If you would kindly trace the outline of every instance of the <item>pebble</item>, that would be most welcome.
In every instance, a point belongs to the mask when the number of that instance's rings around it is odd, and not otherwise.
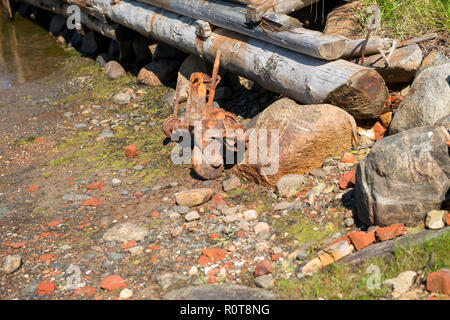
[[[255,225],[254,230],[255,233],[258,234],[265,231],[270,231],[270,228],[268,224],[264,222],[259,222],[259,223]]]
[[[245,220],[247,221],[256,220],[258,218],[258,214],[256,210],[248,210],[243,213],[244,217]]]
[[[440,229],[444,227],[445,225],[443,220],[444,216],[447,212],[448,211],[442,210],[433,210],[429,212],[428,211],[425,221],[425,226],[429,229]]]
[[[301,251],[297,253],[296,258],[296,259],[301,261],[306,260],[307,256],[307,254],[305,252]]]
[[[124,196],[127,196],[129,193],[129,191],[127,190],[122,190],[121,194]]]
[[[133,291],[129,289],[126,288],[121,291],[119,295],[120,299],[128,299],[132,297],[133,295]]]
[[[0,272],[1,271],[7,274],[10,274],[14,272],[19,269],[22,263],[22,257],[19,255],[9,255],[5,257],[2,267],[0,268]]]
[[[122,183],[122,181],[121,180],[117,178],[113,178],[112,181],[112,185],[113,187],[117,187],[121,185]]]
[[[187,214],[186,213],[185,219],[186,221],[191,222],[197,220],[201,219],[200,218],[200,216],[198,212],[196,211],[192,211]]]
[[[142,246],[135,246],[133,247],[128,249],[128,250],[132,255],[139,256],[143,254],[144,252],[144,247]]]
[[[187,214],[189,211],[189,207],[187,206],[182,206],[174,205],[174,209],[177,213],[182,214]]]
[[[346,218],[345,220],[344,218],[344,223],[346,227],[350,227],[350,226],[354,225],[354,219],[352,218]]]
[[[233,190],[241,186],[241,182],[239,178],[237,176],[233,175],[228,179],[224,180],[222,183],[223,189],[225,192]]]
[[[395,299],[396,298],[407,292],[413,284],[416,274],[416,272],[412,271],[406,271],[401,273],[395,278],[383,281],[383,285],[393,288],[392,295]]]
[[[113,99],[113,102],[118,105],[126,105],[130,102],[131,98],[132,97],[128,94],[124,93],[120,93],[116,95],[115,95]]]
[[[274,280],[272,275],[271,274],[267,274],[255,278],[255,284],[259,287],[265,289],[269,289],[273,288],[274,284]]]

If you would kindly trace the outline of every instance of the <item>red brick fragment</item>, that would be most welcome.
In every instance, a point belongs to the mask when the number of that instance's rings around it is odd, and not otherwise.
[[[121,276],[117,275],[109,275],[101,281],[100,287],[105,290],[110,291],[111,291],[126,287],[126,282]]]
[[[37,290],[37,294],[40,295],[44,295],[53,293],[55,289],[55,284],[52,282],[40,282],[38,285]]]
[[[83,206],[91,206],[96,207],[100,205],[100,204],[99,200],[95,197],[93,197],[83,202]]]
[[[130,145],[125,147],[124,146],[124,150],[127,157],[132,158],[136,157],[138,153],[138,148],[134,145]]]
[[[226,250],[217,248],[211,248],[207,249],[202,249],[202,253],[206,256],[217,261],[222,259],[226,256],[227,252]]]
[[[375,234],[373,233],[368,233],[361,231],[355,231],[349,233],[348,236],[352,243],[356,249],[356,250],[360,250],[368,246],[372,243],[375,242]]]
[[[89,190],[96,190],[101,189],[105,186],[104,185],[103,181],[97,181],[99,182],[94,182],[90,184],[85,186],[86,189]]]
[[[344,190],[354,185],[355,185],[356,181],[355,174],[356,176],[356,167],[355,169],[345,172],[341,177],[338,182],[340,188]]]
[[[272,273],[272,265],[270,261],[266,260],[260,260],[257,264],[257,265],[254,272],[255,277],[261,276],[267,274]]]
[[[376,229],[375,232],[377,236],[377,237],[380,241],[384,241],[396,238],[397,237],[403,235],[404,231],[404,224],[402,223],[396,223],[398,224],[393,224],[389,226],[385,227],[381,227]]]

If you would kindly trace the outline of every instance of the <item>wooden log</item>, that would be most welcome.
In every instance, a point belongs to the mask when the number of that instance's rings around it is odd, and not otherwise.
[[[1,0],[1,2],[0,2],[2,6],[3,11],[5,16],[6,21],[8,22],[13,20],[14,15],[11,7],[10,2],[9,0]]]
[[[78,6],[83,11],[92,16],[93,16],[103,23],[108,23],[106,17],[101,9],[97,7],[90,5],[85,1],[81,0],[63,0],[65,3]]]
[[[365,51],[366,55],[378,54],[380,49],[384,51],[389,50],[393,43],[393,39],[381,38],[370,38],[367,44]],[[361,57],[362,52],[362,48],[364,44],[365,39],[359,39],[357,40],[347,40],[345,43],[345,48],[341,58]]]
[[[196,34],[195,20],[158,8],[130,0],[123,0],[113,7],[108,0],[95,0],[100,3],[106,15],[113,21],[138,32],[145,36],[154,38],[173,46],[185,52],[199,56],[210,62],[214,61],[217,51],[221,51],[221,66],[230,71],[244,76],[258,83],[269,90],[281,93],[291,98],[306,104],[317,104],[329,102],[346,110],[357,118],[368,118],[377,117],[382,111],[384,102],[388,94],[384,81],[376,71],[343,60],[325,61],[295,52],[249,37],[221,28],[216,28],[208,38],[200,39]]]
[[[340,58],[345,48],[345,38],[325,35],[321,32],[300,28],[285,31],[274,28],[266,28],[261,25],[251,25],[251,21],[247,20],[247,13],[244,6],[232,6],[222,0],[211,0],[207,1],[195,0],[139,0],[142,2],[188,17],[207,21],[214,25],[230,30],[298,52],[325,60],[334,60]],[[88,0],[91,2],[99,2],[103,0]],[[293,19],[286,16],[286,20]]]
[[[84,12],[80,12],[80,22],[88,28],[97,32],[113,40],[117,40],[116,29],[117,31],[118,26],[103,23],[97,19],[91,16]],[[48,11],[67,17],[70,15],[67,11],[69,5],[62,2],[58,0],[21,0],[21,1]]]
[[[258,2],[247,5],[247,15],[249,20],[253,22],[259,22],[267,12],[271,11],[279,13],[284,13],[288,14],[318,2],[320,0],[261,0]]]

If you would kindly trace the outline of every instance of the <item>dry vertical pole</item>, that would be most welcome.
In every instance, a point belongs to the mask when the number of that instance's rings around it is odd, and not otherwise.
[[[7,22],[12,21],[14,16],[11,8],[10,1],[8,0],[1,0],[1,2],[5,16]]]

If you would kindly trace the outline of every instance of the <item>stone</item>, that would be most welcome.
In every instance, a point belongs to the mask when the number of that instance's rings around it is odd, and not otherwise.
[[[433,125],[440,119],[450,114],[450,86],[448,80],[450,76],[450,63],[442,65],[428,68],[419,74],[415,79],[408,93],[400,104],[398,109],[395,113],[389,128],[390,135],[407,130],[412,128]]]
[[[275,102],[260,113],[247,124],[247,129],[254,129],[261,137],[265,132],[269,133],[273,129],[279,129],[279,138],[278,155],[268,155],[269,164],[258,163],[251,165],[249,151],[245,151],[243,163],[233,167],[233,172],[244,177],[248,180],[275,187],[280,178],[288,174],[304,174],[321,167],[324,160],[337,154],[341,154],[352,146],[352,141],[356,143],[356,123],[352,116],[342,109],[328,104],[314,105],[299,105],[286,97]],[[267,150],[272,150],[269,145]],[[269,143],[273,139],[267,139]]]
[[[117,178],[113,178],[112,181],[112,185],[113,187],[117,187],[121,185],[122,184],[121,180]]]
[[[103,188],[104,186],[104,185],[103,181],[96,181],[98,182],[94,182],[85,186],[86,189],[89,190],[98,190]]]
[[[344,173],[341,177],[338,182],[339,186],[342,190],[344,190],[355,185],[356,181],[356,169],[354,169]]]
[[[162,60],[179,60],[183,61],[187,56],[185,53],[172,46],[167,44],[163,42],[158,42],[158,43],[149,47],[153,57],[153,61]]]
[[[226,192],[233,190],[240,187],[241,186],[241,182],[240,180],[237,176],[233,175],[228,179],[227,179],[222,182],[223,190]]]
[[[193,286],[179,289],[167,293],[164,297],[165,300],[275,300],[276,298],[275,294],[268,290],[257,288],[250,288],[250,287],[227,283],[221,284],[209,284],[197,286]]]
[[[444,215],[448,212],[445,210],[433,210],[429,212],[426,214],[425,225],[428,229],[440,229],[444,227],[445,226],[444,221]]]
[[[328,172],[326,170],[322,169],[314,169],[309,172],[309,175],[316,177],[326,177],[328,176]]]
[[[192,211],[187,214],[186,213],[185,220],[189,222],[193,221],[201,219],[200,218],[200,216],[198,212],[196,211]]]
[[[99,48],[96,37],[93,31],[89,31],[89,32],[85,34],[82,38],[81,43],[81,50],[86,53],[89,54],[93,54],[97,52]]]
[[[383,285],[385,285],[393,289],[392,294],[393,298],[397,298],[405,293],[410,289],[413,284],[414,280],[416,276],[416,272],[412,271],[406,271],[401,273],[395,278],[383,281]]]
[[[270,227],[267,223],[263,222],[259,222],[254,226],[254,230],[255,234],[259,234],[264,232],[268,232],[270,231]]]
[[[126,75],[126,71],[122,66],[121,64],[116,61],[110,61],[106,63],[105,68],[105,74],[107,78],[111,80],[115,80],[120,78]]]
[[[269,248],[269,246],[267,242],[264,241],[256,243],[255,248],[256,251],[259,252],[260,252],[264,251]]]
[[[91,197],[91,198],[84,201],[82,205],[85,206],[96,207],[100,205],[100,204],[99,200],[95,197]]]
[[[117,241],[125,243],[132,240],[139,241],[143,241],[148,232],[147,230],[134,224],[126,222],[126,223],[116,225],[107,231],[103,236],[103,240],[108,241]]]
[[[156,282],[163,291],[167,290],[168,289],[174,284],[180,281],[186,281],[187,279],[188,278],[184,276],[177,273],[164,273],[166,274],[158,275],[156,278]]]
[[[355,198],[358,218],[366,225],[373,225],[386,226],[396,223],[403,223],[408,226],[414,226],[424,221],[425,215],[432,210],[439,210],[450,185],[450,162],[447,143],[448,135],[447,130],[443,127],[434,127],[430,126],[408,130],[398,134],[386,137],[376,143],[369,154],[357,165],[356,176]]]
[[[175,211],[180,214],[187,214],[189,211],[189,207],[187,206],[181,206],[175,205],[174,208]]]
[[[147,63],[151,61],[152,59],[152,53],[149,47],[153,42],[154,40],[147,38],[143,36],[139,35],[140,36],[137,36],[133,39],[132,44],[133,50],[136,56],[136,61],[138,65],[142,65]]]
[[[450,62],[450,59],[439,51],[439,49],[432,49],[432,51],[424,58],[420,67],[416,75],[417,75],[423,71],[430,67],[438,66],[446,64]]]
[[[276,185],[275,193],[280,197],[291,196],[295,195],[298,191],[299,187],[303,184],[304,180],[305,179],[303,175],[293,174],[289,174],[284,176],[279,179]]]
[[[128,299],[132,297],[133,295],[133,291],[129,289],[126,288],[121,291],[119,295],[120,299]]]
[[[388,128],[392,120],[393,112],[391,111],[384,113],[379,116],[381,117],[379,117],[384,128]]]
[[[243,213],[244,217],[245,220],[247,221],[256,220],[258,218],[258,214],[256,210],[248,210]]]
[[[142,246],[136,246],[129,248],[128,251],[129,252],[133,255],[138,256],[143,255],[144,253],[144,247]]]
[[[110,275],[106,277],[101,281],[100,288],[109,291],[117,290],[126,287],[126,280],[124,280],[121,276],[117,275]]]
[[[290,202],[280,202],[275,205],[273,209],[275,210],[273,211],[280,211],[285,210],[291,208],[294,204]]]
[[[423,56],[420,48],[417,43],[395,49],[387,65],[381,54],[377,54],[366,57],[364,61],[364,65],[375,69],[383,78],[388,83],[405,83],[413,80],[417,71],[421,65]]]
[[[68,201],[78,202],[85,201],[91,199],[91,197],[90,195],[80,194],[66,194],[63,196],[63,200]]]
[[[266,260],[260,260],[259,262],[258,260],[254,273],[255,277],[257,277],[268,274],[272,273],[273,269],[272,268],[272,264],[270,261]]]
[[[97,56],[96,61],[96,65],[102,68],[104,68],[109,61],[111,61],[112,58],[105,54],[101,54]]]
[[[223,249],[217,248],[211,248],[207,249],[203,248],[202,251],[203,255],[216,261],[223,259],[227,255],[227,251]]]
[[[200,72],[210,75],[212,69],[211,65],[207,62],[199,57],[194,55],[189,55],[184,61],[181,65],[178,71],[177,85],[177,89],[179,92],[179,102],[183,102],[187,100],[190,80],[192,73]]]
[[[51,20],[50,23],[49,28],[49,32],[53,34],[52,35],[56,36],[63,31],[63,30],[66,26],[66,19],[64,16],[58,15],[54,15]]]
[[[333,263],[334,261],[333,256],[330,254],[322,250],[318,252],[318,257],[323,267],[324,267]]]
[[[428,291],[448,295],[450,295],[450,269],[440,269],[440,270],[430,273],[427,276],[426,283],[426,287]]]
[[[396,223],[398,224],[393,224],[389,226],[385,227],[380,227],[375,230],[375,233],[379,241],[384,241],[393,239],[404,234],[404,224],[402,223]]]
[[[347,240],[341,240],[329,246],[323,250],[327,253],[332,257],[334,261],[337,261],[346,256],[351,254],[353,252],[354,248],[353,246],[349,244]]]
[[[354,219],[352,218],[345,218],[344,221],[345,226],[348,227],[352,227],[350,226],[354,225]]]
[[[125,147],[124,146],[125,155],[129,158],[133,158],[137,156],[138,152],[138,148],[134,145],[130,145]]]
[[[140,70],[137,79],[139,84],[144,84],[150,86],[155,86],[159,85],[176,80],[177,71],[180,66],[180,62],[175,60],[156,60],[158,61],[153,61],[148,64]]]
[[[375,242],[375,237],[374,233],[368,233],[361,231],[353,231],[355,232],[351,232],[348,234],[348,238],[349,238],[356,249],[356,250],[360,250],[368,246],[374,242]]]
[[[374,129],[373,130],[375,137],[375,141],[377,141],[384,137],[386,130],[382,124],[378,122],[376,122],[372,129]]]
[[[190,190],[182,191],[175,194],[176,203],[181,206],[184,206],[191,207],[200,205],[210,200],[213,194],[213,193],[212,189],[208,188],[197,188],[199,189],[194,189]]]
[[[45,295],[53,293],[55,289],[55,284],[52,282],[39,282],[37,286],[37,295]]]
[[[274,280],[272,275],[271,274],[267,274],[265,275],[259,276],[255,278],[255,284],[259,287],[265,289],[269,289],[273,288],[274,284]]]
[[[301,274],[302,273],[305,275],[310,275],[315,272],[319,271],[322,267],[322,264],[319,258],[314,258],[303,266],[301,270]]]
[[[0,271],[1,271],[7,274],[10,274],[14,272],[19,269],[22,263],[22,257],[19,255],[9,255],[4,258],[3,264],[1,266]]]
[[[113,97],[113,102],[118,105],[126,105],[131,102],[131,97],[129,94],[123,93],[119,93]]]

